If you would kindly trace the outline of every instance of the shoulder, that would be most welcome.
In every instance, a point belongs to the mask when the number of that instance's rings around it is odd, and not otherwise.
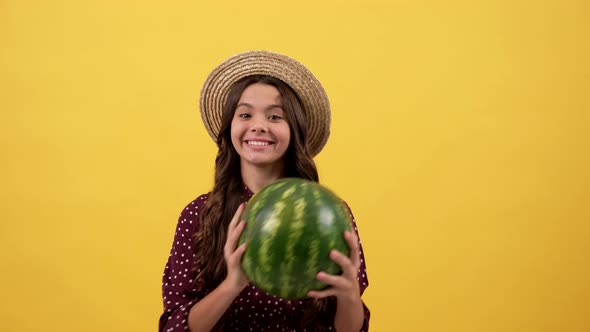
[[[350,216],[350,217],[354,219],[354,218],[351,207],[350,206],[345,200],[341,199],[342,204],[344,205]]]
[[[209,197],[209,193],[207,193],[199,196],[186,205],[180,215],[188,213],[191,214],[195,212],[196,211],[202,211],[202,210],[206,203]]]
[[[209,197],[209,193],[206,193],[199,196],[186,205],[181,212],[179,218],[178,223],[178,227],[182,227],[180,226],[196,229],[200,223],[200,216]]]

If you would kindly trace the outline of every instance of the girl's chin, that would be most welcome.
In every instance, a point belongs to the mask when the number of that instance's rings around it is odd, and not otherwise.
[[[271,166],[277,164],[282,164],[282,158],[274,158],[263,156],[252,156],[244,158],[242,156],[241,161],[242,163],[258,167],[266,167]]]

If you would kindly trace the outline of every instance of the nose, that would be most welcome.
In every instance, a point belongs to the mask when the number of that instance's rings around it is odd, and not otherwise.
[[[255,133],[259,132],[257,133],[265,133],[266,131],[267,130],[261,127],[252,127],[251,130],[251,132]]]
[[[268,131],[265,121],[262,119],[258,119],[254,121],[252,121],[250,131],[254,133],[264,133]]]

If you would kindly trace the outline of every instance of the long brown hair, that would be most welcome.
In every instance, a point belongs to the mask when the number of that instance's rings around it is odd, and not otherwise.
[[[282,99],[282,107],[285,113],[290,129],[291,135],[290,144],[284,156],[284,174],[288,177],[298,177],[319,182],[318,172],[312,157],[306,147],[306,134],[307,130],[303,106],[296,93],[284,82],[271,76],[261,75],[256,75],[242,78],[233,85],[224,104],[220,131],[217,138],[218,152],[215,163],[214,187],[209,196],[201,216],[201,227],[195,238],[195,247],[197,263],[201,268],[194,282],[202,282],[204,294],[208,294],[218,286],[225,278],[227,273],[223,250],[227,234],[228,225],[239,205],[243,200],[244,186],[240,170],[240,158],[231,141],[231,124],[236,107],[243,92],[247,87],[255,83],[267,84],[276,88],[279,92]],[[308,300],[304,313],[302,325],[312,330],[316,319],[321,312],[327,309],[328,300]],[[216,326],[216,330],[222,330],[224,317]]]

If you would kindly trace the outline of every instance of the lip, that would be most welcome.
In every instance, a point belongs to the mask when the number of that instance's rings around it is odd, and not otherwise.
[[[263,138],[252,138],[250,139],[244,139],[244,142],[248,142],[252,141],[263,142],[273,143],[275,142],[269,139]]]
[[[247,144],[249,144],[251,142],[256,142],[269,143],[269,145],[275,144],[275,142],[271,140],[267,139],[246,139],[242,141]]]
[[[263,150],[268,148],[274,145],[275,143],[274,141],[266,139],[248,139],[243,141],[246,146],[250,149],[257,150]],[[250,144],[250,142],[268,143],[266,144],[259,144],[261,145],[255,144]]]

